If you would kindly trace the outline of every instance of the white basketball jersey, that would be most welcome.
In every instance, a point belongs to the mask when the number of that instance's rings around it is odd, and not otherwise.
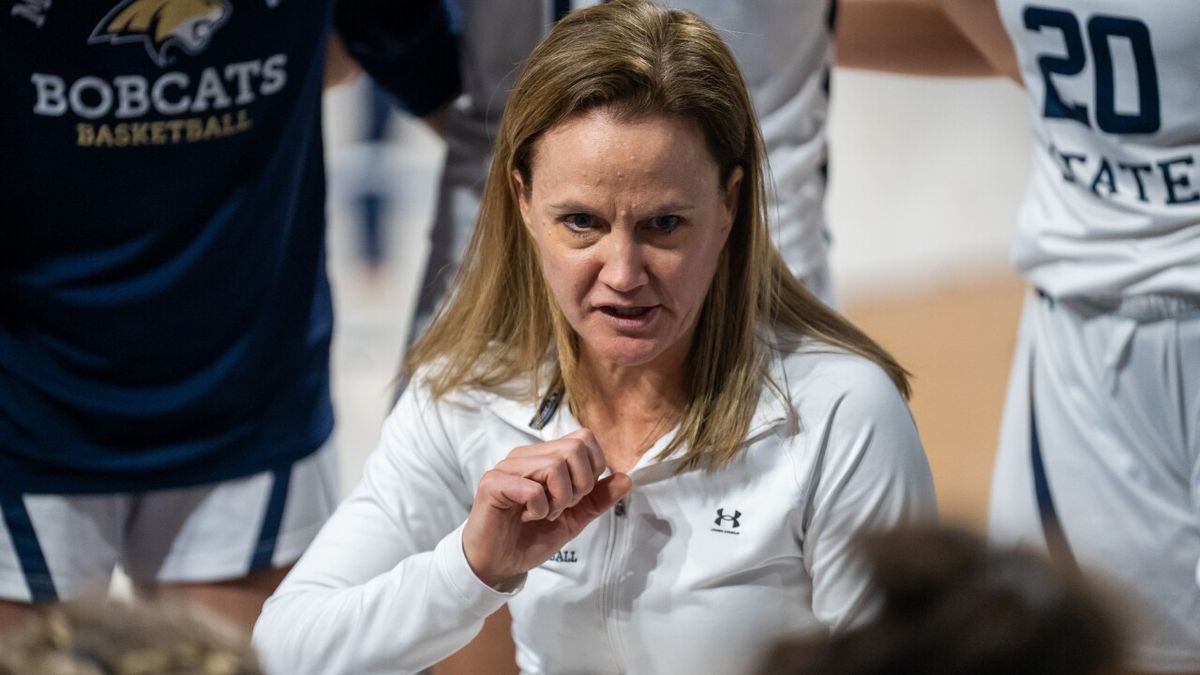
[[[665,0],[662,4],[696,12],[716,27],[736,57],[758,113],[774,181],[770,212],[774,239],[794,273],[802,277],[824,264],[827,249],[823,203],[827,152],[824,132],[828,103],[827,83],[832,59],[831,0],[746,0]],[[597,4],[597,0],[456,0],[455,6],[464,32],[464,96],[450,113],[447,123],[448,158],[445,179],[481,191],[492,144],[504,105],[525,58],[564,11]]]
[[[773,240],[794,274],[803,278],[825,263],[828,247],[823,206],[826,182],[827,143],[825,133],[829,95],[828,86],[833,53],[832,0],[661,0],[665,5],[690,10],[712,23],[735,56],[753,100],[767,152],[770,171],[769,219]]]
[[[1030,182],[1022,208],[1014,253],[1016,265],[1033,283],[1054,296],[1105,296],[1147,293],[1200,293],[1200,3],[1196,0],[996,0],[1015,49],[1032,106],[1035,149]]]

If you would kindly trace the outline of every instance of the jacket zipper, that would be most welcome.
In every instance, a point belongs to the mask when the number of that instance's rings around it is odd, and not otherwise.
[[[610,650],[619,673],[625,673],[623,650],[619,644],[619,627],[615,612],[615,596],[617,592],[615,578],[618,574],[617,566],[618,554],[617,548],[620,542],[627,511],[626,499],[622,499],[613,507],[607,554],[602,569],[601,615],[604,623],[605,634],[610,645]]]

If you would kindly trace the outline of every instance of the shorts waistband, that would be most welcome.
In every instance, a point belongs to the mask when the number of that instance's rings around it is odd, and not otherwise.
[[[1127,296],[1091,296],[1060,298],[1054,298],[1038,288],[1039,297],[1053,301],[1074,305],[1090,313],[1105,314],[1112,314],[1140,322],[1151,322],[1168,319],[1189,317],[1195,315],[1200,315],[1200,294],[1143,294]]]

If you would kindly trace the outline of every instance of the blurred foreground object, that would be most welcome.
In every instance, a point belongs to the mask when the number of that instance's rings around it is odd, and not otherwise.
[[[225,625],[173,605],[105,601],[47,605],[30,621],[0,639],[0,675],[261,675],[262,671],[246,639]]]
[[[1103,597],[1084,578],[1029,550],[989,548],[982,539],[965,531],[919,527],[864,537],[861,546],[884,604],[878,619],[839,635],[803,639],[777,647],[761,673],[819,675],[860,675],[920,673],[927,675],[982,675],[1007,673],[1096,675],[1120,672],[1124,639]]]

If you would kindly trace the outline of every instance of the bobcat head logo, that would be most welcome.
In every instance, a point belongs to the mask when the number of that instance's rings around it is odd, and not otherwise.
[[[207,47],[214,33],[229,17],[233,9],[227,0],[124,0],[107,14],[96,27],[88,40],[88,44],[116,44],[142,41],[152,61],[163,68],[172,61],[167,52],[173,46],[191,54],[197,54]]]

